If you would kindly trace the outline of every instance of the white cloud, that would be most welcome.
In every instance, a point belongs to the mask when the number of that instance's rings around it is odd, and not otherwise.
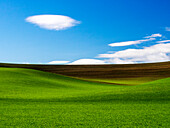
[[[164,40],[160,41],[157,41],[157,43],[163,43],[170,42],[170,40]]]
[[[129,49],[121,51],[116,52],[112,54],[101,54],[97,57],[102,58],[111,58],[108,61],[111,63],[125,63],[123,62],[131,63],[148,62],[155,62],[168,61],[170,60],[170,56],[167,54],[170,54],[170,43],[166,43],[168,44],[158,44],[148,47],[146,47],[142,49]]]
[[[68,64],[73,65],[82,65],[95,64],[105,64],[107,63],[103,60],[91,59],[80,59],[78,60],[77,60],[71,63]]]
[[[152,36],[147,36],[144,38],[152,38],[157,37],[161,37],[163,36],[159,33],[155,34],[150,35]]]
[[[71,61],[52,61],[47,64],[66,64],[70,62]]]
[[[81,23],[79,22],[81,21],[78,21],[74,19],[73,19],[70,17],[62,15],[34,15],[36,16],[31,16],[26,18],[25,20],[28,22],[33,23],[31,24],[35,24],[42,28],[52,30],[61,30],[69,28],[74,26]]]
[[[135,63],[130,60],[123,60],[119,58],[115,58],[111,59],[105,60],[107,63],[114,64],[132,64]]]
[[[132,41],[118,42],[112,43],[108,45],[112,47],[121,46],[125,46],[137,44],[140,44],[144,42],[156,40],[156,37],[162,37],[162,35],[158,33],[157,34],[153,34],[150,36],[143,37],[148,39],[144,39]]]
[[[166,32],[167,31],[170,31],[170,27],[165,27]]]
[[[113,47],[118,46],[126,46],[135,44],[139,44],[145,42],[155,40],[155,38],[148,38],[150,39],[146,39],[140,40],[132,41],[118,42],[109,44],[109,46]]]

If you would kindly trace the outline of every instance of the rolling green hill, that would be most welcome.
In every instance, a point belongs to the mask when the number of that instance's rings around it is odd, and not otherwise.
[[[170,103],[170,78],[165,78],[133,86],[127,86],[112,84],[98,83],[55,74],[31,69],[17,68],[0,68],[0,127],[31,127],[29,128],[38,127],[102,127],[160,127],[167,128],[170,126],[169,119],[170,111],[169,107]]]
[[[72,77],[91,81],[95,81],[107,83],[111,83],[129,85],[135,85],[144,83],[164,78],[170,77],[170,62],[162,62],[160,63],[155,63],[135,64],[122,64],[102,65],[47,65],[27,64],[12,64],[0,63],[0,67],[25,68],[32,69],[34,69],[43,71],[48,72],[64,75]]]

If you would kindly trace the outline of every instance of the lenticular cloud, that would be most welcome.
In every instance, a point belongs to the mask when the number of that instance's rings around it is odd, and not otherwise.
[[[67,16],[59,15],[34,15],[36,16],[31,16],[26,18],[26,21],[31,23],[37,25],[42,28],[52,30],[63,30],[74,26],[81,23],[79,22],[81,21],[78,21]]]

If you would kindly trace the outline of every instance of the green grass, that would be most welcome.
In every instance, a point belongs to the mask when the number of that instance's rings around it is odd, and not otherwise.
[[[84,127],[131,127],[129,128],[138,127],[158,127],[169,128],[170,126],[169,120],[170,116],[169,102],[170,96],[170,78],[162,79],[134,86],[124,86],[98,83],[76,79],[65,76],[34,70],[29,69],[11,68],[0,68],[0,127],[26,127],[30,128],[45,127]]]
[[[142,84],[153,81],[160,79],[162,78],[160,77],[144,77],[130,78],[114,78],[110,79],[112,78],[108,79],[101,79],[103,78],[93,79],[82,78],[74,77],[78,79],[85,80],[95,82],[106,83],[121,85],[137,85]]]

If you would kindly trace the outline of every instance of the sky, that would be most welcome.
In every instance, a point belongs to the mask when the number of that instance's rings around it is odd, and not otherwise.
[[[147,63],[169,61],[170,57],[170,0],[16,0],[18,1],[10,0],[0,0],[0,63],[17,63],[50,64],[118,64],[141,63]]]

